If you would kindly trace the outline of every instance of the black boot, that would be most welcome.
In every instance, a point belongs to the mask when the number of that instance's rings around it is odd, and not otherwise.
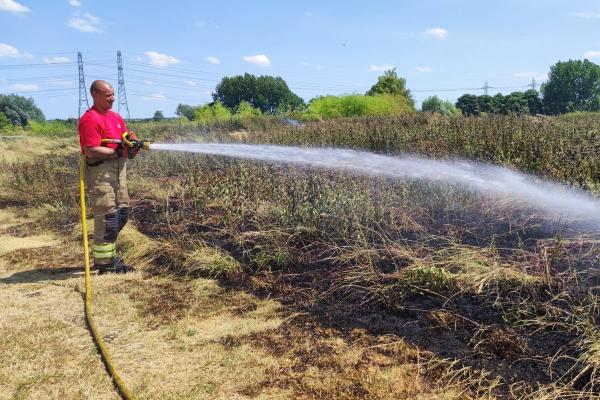
[[[123,258],[119,257],[115,259],[110,263],[98,265],[99,275],[109,273],[113,273],[122,274],[135,271],[133,270],[135,269],[131,266],[123,263]]]

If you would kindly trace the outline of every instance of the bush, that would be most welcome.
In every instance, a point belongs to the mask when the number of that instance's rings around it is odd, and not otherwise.
[[[0,132],[6,132],[11,131],[13,130],[13,126],[11,122],[8,118],[4,113],[0,112]]]
[[[422,111],[425,112],[435,113],[446,116],[452,116],[459,115],[460,111],[449,101],[445,101],[440,99],[436,96],[431,96],[423,101],[422,107]]]
[[[55,120],[51,121],[38,121],[30,120],[26,128],[31,134],[45,136],[60,136],[64,137],[76,135],[77,130],[75,126],[62,121]]]
[[[315,98],[309,103],[308,110],[309,115],[327,119],[343,117],[374,116],[395,116],[412,113],[413,111],[412,104],[405,97],[389,95],[366,96],[354,94],[355,95],[335,96],[326,96]]]
[[[232,115],[228,108],[227,108],[219,101],[215,101],[212,105],[208,104],[204,106],[197,108],[194,113],[194,120],[199,122],[203,124],[211,124],[215,122],[220,122],[227,121],[231,120]]]

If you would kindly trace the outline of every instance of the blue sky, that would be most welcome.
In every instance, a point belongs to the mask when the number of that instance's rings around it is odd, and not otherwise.
[[[95,78],[107,79],[117,88],[116,52],[121,49],[129,109],[132,117],[150,117],[157,109],[172,117],[178,103],[202,104],[211,100],[210,95],[221,78],[246,72],[258,75],[283,76],[293,91],[306,100],[318,95],[365,92],[386,68],[395,67],[418,102],[431,95],[453,100],[465,93],[483,94],[484,82],[488,80],[490,94],[526,89],[534,76],[538,82],[543,81],[551,65],[561,60],[586,58],[600,64],[600,0],[416,1],[311,1],[293,2],[247,1],[196,2],[175,0],[168,2],[69,0],[0,0],[0,93],[16,93],[33,98],[48,118],[76,117],[78,113],[78,87],[77,52],[82,51],[87,85]]]

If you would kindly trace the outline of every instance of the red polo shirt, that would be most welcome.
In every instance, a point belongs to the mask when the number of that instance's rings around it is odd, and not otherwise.
[[[101,113],[93,107],[86,111],[80,119],[78,124],[78,128],[82,153],[84,147],[97,147],[102,145],[101,139],[122,139],[121,134],[127,131],[126,123],[119,114],[110,110],[105,114]],[[108,143],[103,145],[110,148],[115,149],[118,145],[114,143]]]

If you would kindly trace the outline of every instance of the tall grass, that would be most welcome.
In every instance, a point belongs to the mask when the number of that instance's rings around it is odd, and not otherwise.
[[[249,138],[252,142],[308,146],[324,146],[352,148],[392,154],[409,153],[438,158],[460,157],[505,165],[529,173],[578,186],[596,193],[600,192],[600,128],[595,115],[572,119],[519,116],[499,116],[446,118],[419,114],[415,116],[352,118],[306,123],[301,129],[265,123],[247,127],[252,132]]]

